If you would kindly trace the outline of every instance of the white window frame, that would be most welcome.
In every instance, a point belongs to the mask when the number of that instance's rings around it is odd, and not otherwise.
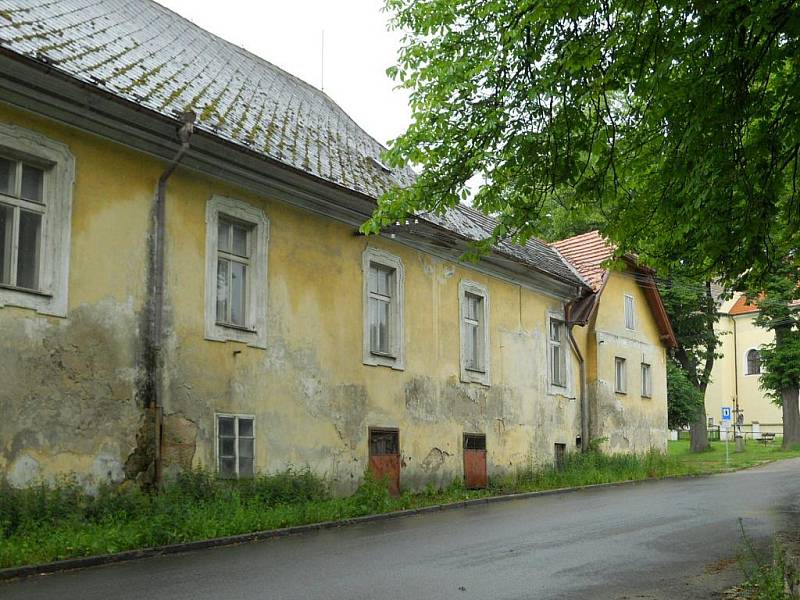
[[[571,395],[571,359],[572,351],[567,337],[566,324],[563,313],[548,312],[547,316],[545,336],[546,338],[548,390],[550,394]],[[554,383],[553,346],[556,344],[551,340],[550,333],[553,321],[558,321],[561,325],[562,338],[558,344],[562,352],[564,367],[564,383]]]
[[[269,228],[269,221],[264,211],[243,201],[214,194],[207,203],[206,212],[206,263],[205,286],[205,339],[223,342],[232,341],[246,343],[249,347],[266,348],[268,252]],[[218,226],[220,215],[236,221],[244,222],[252,227],[250,234],[251,252],[245,306],[245,327],[217,322],[216,315],[217,271],[218,249]]]
[[[614,356],[614,365],[615,369],[614,378],[615,385],[614,386],[615,393],[622,394],[627,394],[627,385],[628,381],[627,368],[627,361],[626,357]],[[617,367],[621,360],[622,365],[621,374],[621,379],[618,375],[618,369]]]
[[[629,331],[636,331],[636,321],[635,300],[633,296],[629,294],[624,294],[623,308],[624,316],[623,314],[625,329]],[[630,304],[630,325],[629,327],[628,311],[628,307]]]
[[[219,453],[219,418],[231,418],[235,419],[235,442],[234,446],[235,458],[235,479],[240,478],[239,469],[239,455],[238,442],[239,438],[238,429],[238,419],[247,419],[252,420],[253,440],[253,476],[255,477],[257,473],[256,451],[257,445],[256,420],[255,415],[235,413],[214,412],[214,432],[215,466],[214,471],[220,475],[219,462],[220,458]]]
[[[405,362],[404,319],[404,269],[402,261],[399,257],[381,249],[369,246],[362,252],[362,276],[363,334],[362,338],[363,352],[362,360],[364,365],[375,366],[385,366],[397,370],[403,370]],[[372,352],[370,341],[369,298],[370,298],[369,281],[370,266],[374,264],[395,270],[392,282],[394,286],[390,309],[390,345],[388,353],[378,353]]]
[[[477,383],[487,386],[491,385],[490,365],[491,361],[490,342],[490,317],[489,296],[487,288],[480,283],[462,279],[459,283],[459,318],[460,340],[460,381],[467,383]],[[467,368],[467,325],[465,320],[466,302],[467,294],[481,298],[482,316],[482,354],[481,358],[482,364],[482,369]]]
[[[651,363],[643,362],[640,363],[641,383],[641,396],[644,398],[652,398],[652,368]]]
[[[761,352],[760,348],[756,347],[751,347],[746,349],[744,353],[743,366],[743,372],[745,377],[759,377],[764,373],[763,363],[761,360]],[[755,373],[749,373],[749,365],[748,356],[751,351],[757,351],[759,358],[759,371]]]
[[[67,145],[32,131],[0,122],[0,154],[15,160],[28,161],[45,169],[43,192],[44,210],[40,233],[39,290],[28,290],[4,285],[0,287],[0,309],[6,305],[32,309],[42,314],[61,317],[67,317],[72,204],[75,173],[75,159]]]

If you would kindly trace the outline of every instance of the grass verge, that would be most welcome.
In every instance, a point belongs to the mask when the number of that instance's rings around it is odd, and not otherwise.
[[[598,452],[568,455],[563,468],[523,469],[492,479],[487,490],[466,490],[459,480],[442,489],[430,487],[418,493],[405,492],[398,498],[391,497],[383,484],[368,477],[352,497],[333,498],[325,481],[307,470],[292,470],[241,481],[220,480],[203,470],[184,474],[157,495],[144,492],[132,485],[101,487],[95,495],[85,494],[73,479],[67,478],[18,490],[0,482],[0,568],[205,539],[461,501],[501,494],[546,490],[603,483],[715,472],[800,454],[768,449],[747,460],[740,458],[733,467],[718,460],[719,448],[703,454],[703,460],[689,454],[686,442],[671,442],[669,454],[621,455],[608,456]]]

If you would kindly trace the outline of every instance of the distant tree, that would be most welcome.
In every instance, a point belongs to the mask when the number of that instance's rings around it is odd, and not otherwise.
[[[771,397],[776,404],[782,407],[784,436],[783,447],[788,448],[800,443],[800,408],[798,404],[798,394],[800,387],[800,307],[795,303],[800,295],[796,278],[775,276],[771,279],[757,302],[760,311],[755,320],[757,325],[773,331],[775,337],[773,343],[763,345],[761,349],[762,371],[760,378],[760,385]]]
[[[680,368],[687,382],[692,386],[694,393],[688,397],[685,393],[680,396],[681,407],[680,414],[685,414],[684,410],[694,405],[694,411],[689,422],[691,429],[691,451],[696,452],[705,450],[709,447],[704,399],[706,389],[709,382],[720,342],[714,327],[718,319],[718,313],[710,282],[700,282],[691,278],[677,274],[663,280],[659,287],[666,309],[676,335],[678,347],[672,351],[672,358]],[[673,390],[676,394],[681,390],[679,381],[673,372]]]
[[[667,362],[668,427],[674,430],[681,429],[694,423],[699,413],[704,407],[704,397],[699,391],[689,380],[685,372],[671,357]]]

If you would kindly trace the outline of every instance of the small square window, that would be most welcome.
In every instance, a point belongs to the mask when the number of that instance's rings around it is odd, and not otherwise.
[[[627,392],[627,384],[626,361],[624,358],[619,357],[615,357],[615,392],[623,394]]]
[[[232,478],[252,477],[254,473],[254,420],[253,416],[233,415],[217,415],[217,446],[218,472],[221,477]]]

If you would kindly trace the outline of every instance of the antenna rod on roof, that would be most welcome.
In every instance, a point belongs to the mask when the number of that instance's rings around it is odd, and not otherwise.
[[[321,57],[320,55],[321,61],[321,91],[325,92],[324,91],[324,29],[322,29],[321,34]]]

